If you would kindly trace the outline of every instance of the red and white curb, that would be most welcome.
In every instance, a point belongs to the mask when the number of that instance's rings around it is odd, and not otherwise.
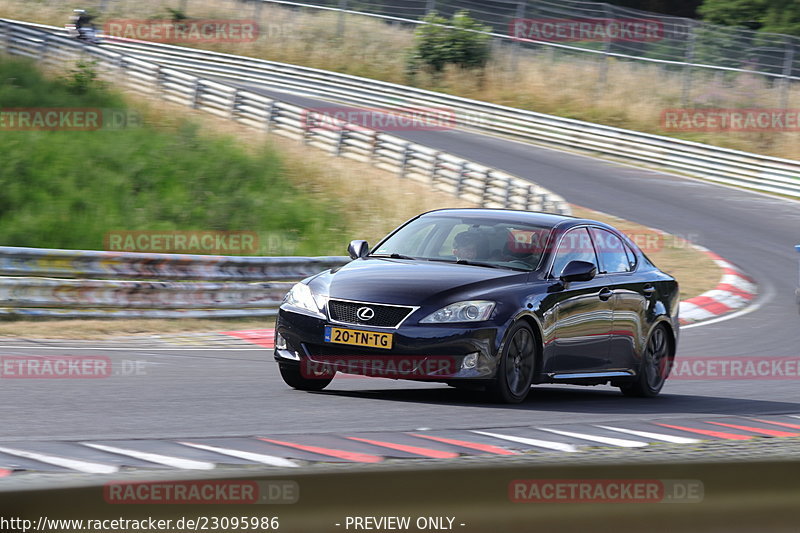
[[[754,281],[735,266],[718,255],[705,248],[695,245],[697,249],[708,255],[723,271],[723,275],[717,287],[698,296],[680,302],[679,315],[681,324],[690,324],[712,319],[750,305],[757,295],[757,286]]]
[[[547,426],[520,426],[471,429],[435,429],[425,428],[397,431],[308,434],[265,434],[245,436],[91,441],[47,441],[0,442],[0,478],[32,472],[110,474],[132,470],[210,470],[220,467],[261,465],[284,468],[316,464],[380,463],[392,460],[455,459],[466,456],[535,456],[540,453],[592,454],[597,448],[643,448],[655,445],[679,445],[726,441],[754,441],[767,438],[800,438],[800,415],[780,415],[668,418],[649,420],[624,420],[599,424],[588,423]]]

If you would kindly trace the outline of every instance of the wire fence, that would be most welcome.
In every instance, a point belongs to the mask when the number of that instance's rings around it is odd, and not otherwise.
[[[713,73],[718,76],[748,74],[761,79],[777,90],[776,103],[778,107],[788,108],[791,81],[800,81],[800,37],[754,31],[744,28],[715,25],[687,18],[670,16],[601,3],[571,0],[314,0],[310,2],[286,0],[172,0],[173,7],[190,15],[198,7],[228,10],[231,17],[252,16],[260,21],[264,5],[280,6],[297,11],[338,13],[337,31],[340,36],[345,36],[347,15],[360,15],[408,26],[424,24],[422,18],[434,11],[448,18],[460,10],[466,10],[472,18],[487,26],[494,42],[511,50],[510,68],[516,71],[518,50],[546,51],[553,58],[579,57],[599,61],[599,88],[604,87],[609,58],[655,65],[683,74],[683,104],[689,103],[693,85],[708,83],[708,79],[695,80],[699,75]],[[119,6],[132,4],[136,0],[96,0],[98,7],[105,12]]]
[[[471,17],[490,27],[494,37],[533,46],[552,46],[576,52],[597,53],[634,59],[754,73],[775,78],[790,78],[800,80],[800,37],[752,31],[744,28],[714,25],[687,18],[674,17],[601,3],[570,0],[409,0],[402,1],[317,0],[310,2],[262,0],[267,3],[314,9],[344,10],[401,21],[418,23],[428,13],[434,10],[448,18],[461,9],[468,11]],[[593,24],[586,32],[577,31],[560,35],[548,33],[555,21],[561,21],[564,28],[569,23],[577,24],[581,22]],[[651,23],[654,34],[641,38],[626,32],[625,28],[634,22]]]

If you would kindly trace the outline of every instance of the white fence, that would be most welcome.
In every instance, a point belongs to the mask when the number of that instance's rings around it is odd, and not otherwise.
[[[0,315],[24,316],[103,317],[229,317],[274,315],[283,297],[293,283],[286,280],[298,280],[329,268],[340,266],[350,261],[349,257],[248,257],[134,253],[6,247],[0,247]]]

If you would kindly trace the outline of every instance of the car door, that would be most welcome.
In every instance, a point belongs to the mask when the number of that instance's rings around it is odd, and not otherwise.
[[[582,282],[570,282],[561,289],[552,291],[548,298],[550,304],[545,323],[546,346],[545,350],[544,371],[551,374],[589,372],[604,370],[609,367],[610,335],[613,326],[612,295],[608,275],[598,274],[593,280]],[[563,235],[556,250],[549,275],[554,281],[558,279],[564,267],[571,261],[585,261],[598,265],[596,254],[587,227],[573,228]]]
[[[646,310],[648,303],[646,292],[648,284],[636,273],[636,257],[620,237],[605,229],[592,227],[590,231],[596,249],[601,272],[609,281],[613,295],[611,299],[613,310],[613,327],[609,338],[610,348],[609,360],[614,369],[628,369],[636,366],[635,354],[643,332]]]

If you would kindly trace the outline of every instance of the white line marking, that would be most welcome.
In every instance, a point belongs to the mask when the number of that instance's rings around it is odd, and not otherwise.
[[[297,464],[287,459],[276,456],[213,446],[186,442],[179,442],[179,444],[200,449],[259,463],[276,466],[293,467],[297,467]]]
[[[215,468],[214,464],[209,462],[186,459],[146,452],[92,443],[82,442],[83,445],[103,451],[116,454],[123,455],[150,462],[182,469],[203,470],[209,470]]]
[[[648,445],[648,443],[637,441],[592,435],[567,431],[542,428],[536,428],[540,430],[562,435],[615,446],[631,448],[638,447],[643,447]]]
[[[576,447],[570,444],[520,437],[500,434],[482,431],[472,430],[471,432],[496,438],[528,445],[538,447],[550,449],[567,452],[576,452],[579,450]]]
[[[0,447],[0,452],[12,455],[74,470],[87,473],[99,473],[103,474],[110,473],[114,473],[119,470],[117,466],[72,459],[34,452],[27,451],[10,448]]]
[[[645,438],[661,440],[672,443],[687,444],[697,443],[701,442],[700,440],[691,438],[641,431],[627,429],[607,426],[597,425],[596,427],[629,434]]]

